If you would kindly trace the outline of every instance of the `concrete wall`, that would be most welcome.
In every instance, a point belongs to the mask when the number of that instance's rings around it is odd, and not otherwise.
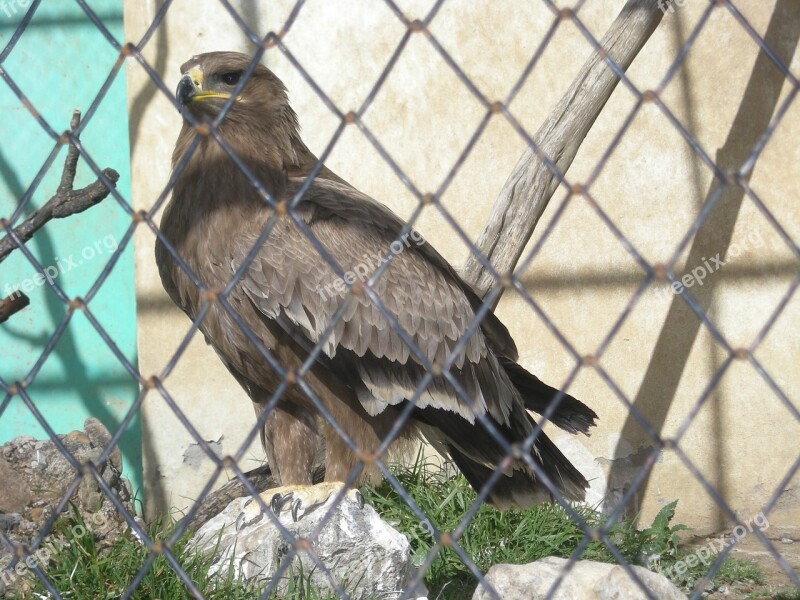
[[[622,393],[666,437],[678,432],[711,381],[718,380],[680,442],[685,455],[743,518],[752,517],[767,502],[797,456],[798,423],[749,362],[726,363],[727,353],[708,329],[665,284],[652,285],[636,296],[645,273],[583,197],[572,198],[557,216],[566,194],[557,192],[525,254],[545,235],[547,239],[521,276],[527,290],[580,356],[602,352],[599,364],[618,390],[612,390],[595,368],[581,368],[568,390],[598,410],[601,422],[590,439],[558,438],[593,481],[593,500],[615,502],[627,488],[647,455],[650,439],[617,395]],[[646,261],[668,262],[716,186],[711,171],[655,105],[646,105],[634,116],[590,188],[595,201]],[[716,9],[661,97],[707,155],[726,169],[738,169],[792,89],[729,12]],[[724,190],[711,215],[679,253],[677,273],[690,272],[717,255],[727,263],[688,289],[732,347],[750,347],[798,275],[798,259],[741,189]],[[366,124],[408,177],[424,192],[437,190],[482,118],[483,110],[423,35],[414,35],[365,116]],[[305,4],[284,41],[293,55],[343,113],[360,107],[405,31],[402,24],[382,2],[336,3],[312,0]],[[505,98],[555,19],[543,3],[510,1],[444,3],[430,30],[489,100]],[[215,441],[223,454],[233,452],[254,420],[250,403],[201,340],[195,339],[166,384],[205,439]],[[196,460],[196,447],[162,400],[151,394],[143,411],[145,465],[152,510],[186,506],[206,481],[210,463]],[[497,194],[526,144],[501,115],[493,118],[441,200],[470,238],[477,239]],[[139,208],[150,208],[169,177],[169,155],[181,123],[177,112],[132,61],[129,73],[134,200]],[[178,66],[194,53],[222,49],[254,51],[226,12],[213,1],[176,0],[144,52],[171,89],[178,81]],[[153,235],[144,232],[137,240],[140,363],[144,372],[160,372],[189,328],[188,320],[170,305],[159,284],[153,260]],[[531,134],[566,90],[591,48],[575,25],[564,21],[510,108]],[[800,121],[796,102],[784,117],[757,162],[749,184],[791,237],[800,234],[796,204],[800,188],[790,165],[797,164]],[[725,522],[715,503],[674,451],[663,451],[633,504],[647,522],[663,504],[678,498],[678,519],[702,531],[717,530]],[[350,182],[408,218],[417,202],[362,134],[350,126],[335,146],[327,164]],[[524,300],[509,292],[497,310],[519,344],[522,364],[553,385],[565,383],[576,361]],[[667,16],[628,72],[638,89],[656,89],[708,3],[694,0]],[[790,0],[739,0],[736,5],[794,73],[799,72],[800,5]],[[783,393],[797,403],[800,380],[796,367],[800,310],[792,298],[754,354]],[[319,154],[327,146],[338,122],[283,54],[273,48],[264,60],[286,83],[309,146]],[[634,108],[634,95],[620,85],[590,133],[567,175],[571,182],[586,182]],[[463,264],[468,251],[436,209],[427,207],[416,225],[454,265]],[[248,25],[260,35],[282,27],[293,2],[235,3]],[[580,18],[593,35],[600,37],[625,3],[621,0],[588,1]],[[126,2],[126,38],[137,40],[155,15],[156,3]],[[797,524],[797,478],[786,487],[771,523]],[[398,3],[410,19],[424,17],[431,3],[419,0]],[[255,464],[261,449],[247,453]]]

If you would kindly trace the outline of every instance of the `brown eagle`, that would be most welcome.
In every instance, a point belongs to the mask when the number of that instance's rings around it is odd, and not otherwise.
[[[260,415],[283,380],[213,294],[226,288],[266,227],[272,228],[227,298],[241,321],[289,374],[298,372],[316,345],[322,349],[303,379],[358,449],[356,453],[324,418],[298,384],[290,385],[266,418],[261,436],[271,470],[285,488],[268,494],[276,511],[288,500],[306,509],[330,495],[332,487],[310,486],[318,440],[324,440],[325,482],[341,485],[362,462],[361,480],[379,472],[369,460],[413,398],[415,404],[394,445],[401,448],[420,435],[454,462],[474,488],[480,491],[507,453],[478,417],[486,417],[506,442],[519,445],[533,434],[535,423],[527,410],[543,413],[559,392],[517,365],[517,349],[505,326],[490,311],[461,346],[482,300],[433,247],[382,204],[361,193],[323,167],[294,208],[287,208],[317,161],[299,137],[297,117],[288,102],[286,88],[272,72],[261,64],[242,82],[252,57],[234,52],[213,52],[193,57],[183,65],[176,95],[179,103],[200,123],[212,122],[235,91],[237,95],[217,129],[219,136],[278,206],[277,211],[213,137],[184,121],[172,158],[173,169],[193,150],[177,180],[160,225],[163,236],[200,282],[197,286],[159,239],[155,255],[163,285],[174,303],[195,320],[205,301],[213,300],[198,326],[234,377],[246,390]],[[486,496],[497,507],[526,506],[552,497],[537,471],[544,473],[567,500],[582,500],[588,482],[542,432],[529,451],[535,470],[517,455]],[[597,414],[570,395],[563,395],[550,420],[566,431],[587,433]],[[427,373],[426,361],[436,374],[414,398]],[[367,286],[377,295],[390,320],[369,297]],[[463,396],[440,372],[447,367]],[[320,254],[306,231],[321,243],[329,257]],[[390,257],[384,272],[375,278],[374,271]]]

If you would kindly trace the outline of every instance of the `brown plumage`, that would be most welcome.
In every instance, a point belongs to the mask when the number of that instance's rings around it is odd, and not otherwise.
[[[325,407],[365,454],[376,451],[425,376],[423,364],[365,293],[350,293],[289,213],[273,211],[213,137],[203,137],[177,180],[161,223],[161,232],[207,290],[223,290],[269,222],[275,225],[227,299],[258,340],[288,370],[298,370],[316,343],[323,349],[305,378]],[[516,364],[517,350],[505,326],[490,312],[461,349],[455,347],[472,322],[482,301],[451,267],[415,230],[400,239],[404,223],[384,206],[354,189],[326,168],[321,170],[293,213],[352,280],[368,280],[384,256],[396,251],[385,272],[370,285],[385,307],[429,361],[441,365],[452,359],[451,372],[470,400],[464,401],[441,375],[434,378],[420,395],[397,444],[401,445],[421,433],[444,455],[449,455],[478,491],[506,453],[474,415],[486,415],[509,443],[523,442],[536,426],[526,409],[543,412],[557,392]],[[280,79],[260,64],[240,91],[218,129],[221,137],[274,199],[291,201],[317,160],[299,138],[297,120]],[[326,481],[345,481],[359,459],[317,411],[298,385],[290,385],[266,420],[262,438],[271,468],[283,485],[309,485],[318,438],[325,441]],[[199,328],[261,412],[282,381],[223,307],[214,301]],[[198,55],[183,65],[177,98],[198,121],[213,120],[236,87],[251,59],[238,53],[220,52]],[[551,495],[522,460],[515,460],[487,497],[495,506],[526,506]],[[588,483],[545,435],[539,434],[530,455],[568,499],[582,499]],[[163,284],[173,301],[192,319],[198,315],[205,298],[159,241],[155,254]],[[597,415],[570,395],[564,395],[551,421],[568,431],[587,433]],[[185,120],[173,154],[175,168],[198,134]],[[343,315],[327,337],[323,334],[342,305]],[[361,475],[374,473],[374,465]]]

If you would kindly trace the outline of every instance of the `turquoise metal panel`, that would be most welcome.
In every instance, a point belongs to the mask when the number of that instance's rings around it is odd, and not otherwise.
[[[34,18],[1,66],[56,133],[68,129],[72,111],[77,108],[86,114],[117,60],[118,54],[77,4],[63,0],[43,0],[39,5],[28,0],[0,0],[0,46],[6,47],[25,13],[35,7]],[[113,433],[134,403],[139,386],[80,309],[71,316],[63,332],[27,389],[33,403],[57,434],[81,428],[85,417],[98,417]],[[51,221],[26,245],[69,298],[85,297],[117,249],[121,247],[131,223],[130,216],[111,195],[100,204],[70,218]],[[0,378],[7,383],[26,379],[69,311],[22,253],[16,251],[0,265],[0,296],[7,296],[19,287],[30,297],[31,305],[0,326]],[[0,79],[0,216],[10,218],[56,145],[6,83]],[[124,198],[130,198],[130,179],[125,74],[122,68],[81,136],[83,146],[100,168],[111,167],[121,174],[117,189]],[[136,366],[136,333],[133,250],[129,241],[103,286],[87,306],[116,345],[125,361]],[[47,435],[23,401],[15,395],[0,416],[0,443],[21,434],[42,437]],[[121,438],[124,470],[141,499],[141,435],[138,415]],[[23,213],[22,218],[44,204],[57,189],[67,148],[63,148],[45,173]],[[96,0],[88,3],[117,41],[123,39],[122,0]],[[96,180],[96,176],[81,158],[75,183],[76,190]]]

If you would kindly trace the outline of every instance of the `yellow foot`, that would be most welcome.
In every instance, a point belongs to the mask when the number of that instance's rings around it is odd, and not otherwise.
[[[296,521],[319,506],[325,504],[331,496],[338,494],[344,486],[344,482],[326,482],[314,485],[283,486],[266,490],[260,496],[264,503],[272,509],[273,513],[278,517],[287,506],[291,509],[292,520]],[[261,515],[260,505],[251,497],[244,505],[242,513],[238,521],[245,524],[254,523]],[[350,489],[345,493],[345,497],[350,499],[358,504],[359,508],[363,508],[364,502],[363,498],[357,489]]]

